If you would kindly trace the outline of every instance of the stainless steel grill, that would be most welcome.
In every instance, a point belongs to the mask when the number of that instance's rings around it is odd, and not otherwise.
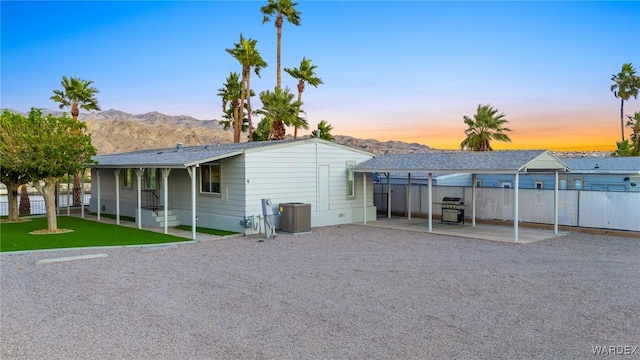
[[[458,197],[443,197],[441,204],[442,211],[441,218],[441,222],[447,222],[458,223],[462,222],[464,225],[464,202]]]

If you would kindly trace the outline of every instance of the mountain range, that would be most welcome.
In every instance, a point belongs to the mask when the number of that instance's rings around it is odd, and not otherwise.
[[[182,143],[186,146],[192,146],[209,144],[228,143],[233,142],[233,131],[224,129],[217,119],[201,120],[185,115],[173,116],[160,113],[155,111],[136,115],[113,109],[99,112],[81,113],[78,118],[87,124],[87,128],[92,137],[92,142],[98,150],[98,154],[105,154],[125,152],[145,149],[174,147],[177,143]],[[348,136],[334,134],[336,143],[362,149],[375,154],[394,153],[421,153],[439,151],[428,146],[416,143],[409,143],[398,141],[389,141],[383,142],[373,139],[361,139]],[[572,157],[609,156],[609,152],[555,152],[560,157]],[[56,116],[62,115],[62,111],[42,109],[44,115],[52,114]],[[6,109],[12,112],[20,112],[15,110]]]

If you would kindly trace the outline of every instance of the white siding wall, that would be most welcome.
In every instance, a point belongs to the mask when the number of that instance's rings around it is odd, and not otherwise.
[[[298,202],[311,204],[311,223],[312,227],[363,221],[362,178],[360,174],[355,176],[356,194],[355,199],[347,199],[347,180],[346,161],[354,161],[358,164],[372,157],[352,150],[321,143],[309,142],[285,147],[264,150],[246,154],[247,190],[246,205],[246,216],[252,216],[256,219],[262,214],[261,199],[270,198],[277,214],[277,207],[279,203]],[[329,210],[323,211],[319,208],[318,187],[318,169],[320,165],[329,165]],[[373,185],[370,174],[368,180],[367,195],[368,213],[367,220],[375,220],[375,209],[373,205]]]
[[[240,232],[244,229],[239,225],[244,216],[245,179],[244,172],[244,156],[239,156],[221,160],[221,192],[219,196],[200,192],[200,168],[197,169],[196,188],[196,212],[198,217],[197,226]],[[191,179],[186,170],[180,172],[179,177],[169,185],[173,188],[173,210],[183,224],[191,225]]]

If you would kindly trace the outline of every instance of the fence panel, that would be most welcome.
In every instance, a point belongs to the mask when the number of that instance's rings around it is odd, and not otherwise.
[[[558,217],[559,225],[588,227],[623,230],[640,231],[640,192],[581,191],[573,190],[559,190]],[[498,220],[513,220],[514,188],[476,188],[476,215],[477,219]],[[547,224],[554,224],[554,190],[519,189],[519,221]],[[471,187],[447,186],[433,186],[432,206],[434,215],[441,214],[441,200],[445,197],[463,197],[466,205],[464,214],[471,217]],[[412,213],[428,215],[428,185],[414,184],[412,188]],[[392,212],[405,213],[407,197],[407,184],[392,184]],[[387,186],[383,184],[374,184],[374,202],[379,212],[387,212]]]

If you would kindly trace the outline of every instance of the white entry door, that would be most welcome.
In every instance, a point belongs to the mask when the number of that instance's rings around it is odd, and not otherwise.
[[[319,165],[318,170],[318,211],[326,211],[330,210],[330,185],[330,169],[329,165]]]

